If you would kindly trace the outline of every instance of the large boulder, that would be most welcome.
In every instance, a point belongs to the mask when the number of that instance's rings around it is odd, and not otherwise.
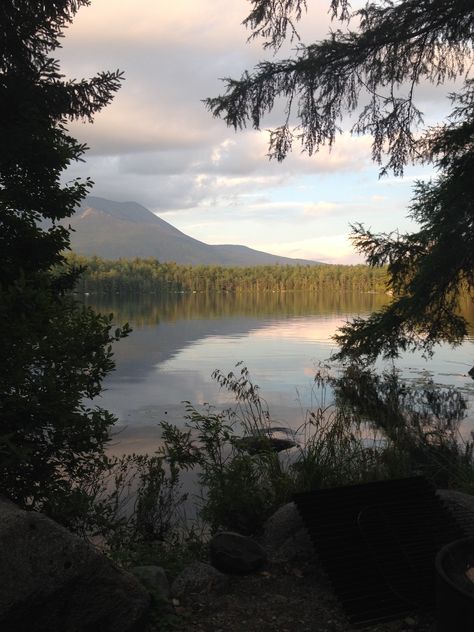
[[[214,536],[209,543],[210,560],[213,566],[223,573],[240,574],[248,574],[259,570],[266,564],[266,553],[262,546],[250,538],[233,532],[221,532]]]
[[[287,540],[304,527],[302,519],[294,502],[290,502],[280,507],[265,523],[263,537],[266,544],[271,548],[276,549],[283,545]]]
[[[454,490],[442,489],[438,489],[436,493],[458,521],[467,529],[470,534],[474,529],[474,496]]]
[[[436,493],[447,506],[453,510],[457,508],[471,512],[474,518],[474,496],[454,490],[448,489],[438,489]]]
[[[0,499],[0,629],[5,632],[88,632],[130,632],[141,629],[150,601],[149,594],[133,576],[122,571],[105,557],[70,532],[42,514],[24,511],[8,501]]]
[[[315,552],[309,534],[304,525],[301,517],[294,502],[290,502],[279,508],[267,521],[264,526],[264,530],[262,542],[266,549],[271,562],[280,563],[311,559],[315,557]]]

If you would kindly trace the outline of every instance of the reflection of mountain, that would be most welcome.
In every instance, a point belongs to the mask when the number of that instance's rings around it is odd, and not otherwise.
[[[296,292],[283,294],[267,293],[262,295],[204,294],[176,295],[163,299],[153,296],[140,296],[128,301],[125,297],[89,297],[87,302],[103,313],[113,312],[117,324],[128,322],[135,328],[129,338],[117,344],[114,349],[117,367],[113,380],[139,381],[157,365],[171,358],[190,345],[211,336],[221,336],[244,337],[250,332],[267,328],[277,319],[293,319],[297,317],[314,316],[323,319],[332,316],[346,317],[355,313],[365,314],[381,306],[388,299],[383,295],[335,295],[330,293],[323,295],[311,295]],[[237,362],[246,358],[232,358]]]
[[[67,221],[74,231],[71,235],[72,250],[82,255],[94,255],[108,259],[147,257],[155,258],[162,262],[172,261],[182,264],[204,264],[226,266],[246,266],[279,264],[286,265],[308,264],[315,265],[315,261],[293,259],[274,255],[238,245],[210,245],[190,237],[139,204],[132,202],[120,203],[92,196],[86,198],[72,218]]]
[[[87,301],[106,313],[115,312],[117,324],[128,320],[135,329],[129,338],[115,345],[116,370],[105,381],[106,391],[98,403],[118,415],[121,421],[119,440],[131,442],[127,449],[145,451],[152,441],[154,446],[159,439],[149,428],[157,429],[159,421],[166,419],[173,423],[183,424],[183,399],[196,403],[208,402],[226,408],[232,400],[210,378],[213,369],[232,370],[235,363],[241,360],[248,365],[269,404],[274,419],[293,426],[301,424],[301,409],[313,405],[312,392],[314,360],[325,360],[331,352],[330,336],[340,319],[366,314],[387,301],[387,297],[369,294],[356,296],[327,294],[310,298],[303,293],[286,293],[281,295],[270,293],[264,296],[200,295],[176,295],[163,302],[152,296],[136,297],[128,301],[118,296],[107,303],[105,297],[87,297]],[[453,362],[466,364],[460,349],[454,353],[449,349],[449,366],[452,373]],[[425,364],[410,355],[409,370],[424,368]],[[441,356],[441,361],[429,366],[441,376],[446,363]],[[295,407],[295,392],[299,395]]]
[[[261,327],[263,323],[261,319],[255,318],[236,318],[221,320],[180,320],[176,322],[160,322],[159,326],[141,327],[134,330],[130,337],[114,346],[114,353],[117,367],[113,375],[113,380],[141,381],[153,368],[178,354],[183,349],[193,343],[211,336],[244,336],[254,329]]]

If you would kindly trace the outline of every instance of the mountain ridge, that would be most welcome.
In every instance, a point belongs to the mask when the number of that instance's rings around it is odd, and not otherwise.
[[[98,256],[105,259],[134,258],[155,258],[162,262],[174,261],[178,264],[236,266],[273,265],[317,265],[321,263],[316,261],[283,257],[236,244],[207,244],[187,235],[143,206],[135,202],[118,202],[95,196],[87,196],[80,205],[75,213],[67,222],[73,230],[71,234],[71,249],[78,254],[90,256]]]

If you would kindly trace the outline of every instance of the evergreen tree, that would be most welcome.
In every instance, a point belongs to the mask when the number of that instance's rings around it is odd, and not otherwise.
[[[64,264],[64,252],[69,243],[69,232],[59,221],[70,216],[91,185],[89,181],[74,181],[62,186],[60,179],[62,171],[72,162],[80,159],[86,148],[71,137],[66,124],[73,119],[89,119],[111,100],[121,81],[120,72],[104,72],[89,80],[66,80],[60,73],[58,62],[51,56],[63,32],[81,6],[89,4],[88,0],[3,0],[0,4],[0,229],[0,358],[0,492],[23,506],[43,510],[65,522],[72,521],[88,500],[82,485],[102,457],[113,415],[84,402],[100,393],[102,378],[113,366],[110,344],[127,333],[127,328],[111,330],[111,317],[101,316],[76,304],[70,293],[80,271]]]
[[[375,235],[356,224],[353,231],[354,242],[373,266],[387,264],[394,297],[392,304],[365,321],[359,320],[345,326],[337,337],[341,347],[339,357],[372,361],[380,354],[393,358],[402,349],[420,347],[430,353],[434,344],[444,340],[454,344],[461,342],[467,333],[467,324],[457,313],[459,294],[464,290],[474,296],[474,233],[473,178],[474,84],[468,77],[473,52],[474,6],[471,0],[377,0],[350,15],[348,0],[331,0],[332,18],[347,22],[347,28],[336,30],[325,40],[306,46],[298,42],[295,57],[263,62],[238,80],[226,79],[226,94],[205,101],[211,112],[238,130],[250,124],[258,130],[264,116],[282,99],[286,104],[286,115],[282,125],[273,130],[270,137],[270,157],[283,161],[296,138],[310,155],[325,144],[332,145],[347,113],[357,118],[352,133],[373,135],[373,159],[380,164],[382,175],[390,170],[401,176],[406,164],[413,160],[431,162],[438,170],[438,177],[430,183],[416,183],[410,214],[420,224],[420,231],[408,234]],[[266,37],[265,47],[278,49],[287,36],[298,39],[295,24],[306,8],[306,0],[252,0],[253,9],[245,22],[252,30],[252,36]],[[463,90],[452,96],[455,105],[449,122],[427,131],[420,141],[414,133],[423,121],[414,99],[417,86],[422,80],[440,86],[448,80],[464,78]]]

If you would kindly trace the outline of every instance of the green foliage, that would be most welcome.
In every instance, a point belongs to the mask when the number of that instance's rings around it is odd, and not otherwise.
[[[341,377],[330,380],[335,392],[337,407],[344,408],[359,423],[364,420],[382,431],[387,445],[386,460],[394,466],[397,461],[408,474],[423,475],[437,486],[461,489],[470,493],[474,488],[474,440],[464,438],[459,431],[459,424],[465,415],[467,404],[460,392],[451,387],[438,387],[430,379],[417,384],[407,385],[394,370],[379,376],[370,370],[354,365],[347,368]]]
[[[323,40],[309,45],[298,44],[292,58],[260,62],[251,73],[245,72],[239,80],[225,78],[226,90],[223,95],[205,100],[208,110],[237,130],[249,126],[259,130],[266,115],[283,102],[285,115],[282,124],[271,131],[269,156],[283,161],[296,139],[310,155],[325,145],[332,146],[345,120],[356,119],[350,133],[372,135],[372,157],[377,164],[385,163],[380,173],[402,174],[406,164],[414,160],[433,164],[440,174],[435,180],[416,183],[410,216],[421,225],[418,231],[401,235],[397,233],[377,235],[357,224],[353,228],[353,241],[372,267],[388,265],[389,287],[395,297],[392,304],[373,314],[368,320],[358,319],[342,328],[336,339],[342,347],[338,359],[372,361],[380,354],[392,359],[401,351],[419,347],[429,354],[438,342],[460,343],[467,334],[467,324],[459,315],[459,296],[462,291],[474,297],[474,260],[473,155],[474,85],[469,76],[473,53],[474,9],[469,0],[411,0],[370,2],[350,15],[348,1],[333,0],[330,4],[333,16],[344,24]],[[304,1],[253,0],[253,9],[244,23],[252,29],[252,37],[264,36],[267,46],[278,50],[287,35],[298,38],[295,24],[307,7]],[[429,129],[418,140],[415,132],[424,121],[415,101],[417,85],[423,82],[438,86],[458,78],[464,81],[463,88],[451,97],[455,105],[447,124]]]
[[[248,437],[260,436],[264,440],[267,436],[265,432],[269,427],[269,416],[264,402],[260,397],[257,387],[251,381],[246,368],[242,367],[237,376],[232,372],[225,376],[217,370],[213,376],[224,387],[234,393],[236,400],[236,408],[219,411],[209,406],[202,411],[198,410],[187,401],[186,406],[186,430],[181,430],[169,423],[162,422],[165,456],[170,463],[185,469],[196,468],[203,493],[200,499],[202,517],[210,526],[213,531],[221,527],[237,530],[247,534],[256,532],[261,528],[265,520],[277,507],[288,499],[289,485],[288,477],[276,453],[272,451],[270,443],[256,454],[250,454],[239,440],[241,436]]]
[[[365,442],[359,425],[353,423],[343,410],[330,407],[308,412],[303,428],[305,437],[291,466],[293,492],[302,492],[322,488],[361,483],[388,477],[381,461],[381,454],[375,442],[369,436]]]
[[[460,344],[469,332],[467,322],[459,313],[460,298],[464,293],[474,298],[474,185],[472,175],[474,168],[474,148],[472,140],[474,129],[474,82],[470,81],[463,96],[452,97],[458,102],[450,125],[432,131],[424,140],[425,155],[440,169],[440,174],[434,181],[417,183],[409,215],[421,226],[418,232],[401,235],[375,235],[361,226],[354,227],[353,238],[358,249],[365,254],[370,265],[375,267],[388,265],[389,285],[395,297],[392,303],[365,321],[359,319],[341,329],[336,338],[341,345],[340,358],[361,357],[371,361],[382,352],[385,357],[396,357],[401,350],[419,347],[430,353],[437,342],[444,340],[452,344]]]
[[[81,489],[87,502],[83,506],[83,513],[74,516],[74,521],[70,526],[83,537],[97,545],[114,560],[127,568],[139,565],[160,565],[173,577],[191,560],[202,557],[204,550],[203,537],[196,524],[191,526],[186,523],[182,507],[188,496],[183,492],[179,472],[176,467],[170,467],[160,455],[144,455],[132,454],[119,457],[106,456],[94,462],[95,468],[91,468],[80,480]]]
[[[82,484],[103,461],[104,447],[113,418],[108,412],[88,404],[87,399],[98,395],[103,376],[112,369],[111,343],[128,334],[128,327],[113,330],[111,317],[98,315],[76,303],[67,293],[73,289],[80,271],[64,264],[63,250],[69,245],[69,233],[58,221],[70,216],[91,185],[90,181],[61,184],[61,173],[72,162],[80,159],[86,148],[68,134],[66,124],[73,119],[89,119],[111,100],[120,83],[120,72],[102,73],[88,81],[68,81],[60,74],[58,62],[50,56],[79,7],[89,4],[87,0],[54,0],[50,2],[5,0],[0,8],[0,177],[0,313],[2,324],[0,335],[0,484],[1,492],[25,507],[42,510],[70,525],[90,503]]]
[[[28,317],[18,309],[19,294],[15,292],[0,291],[0,316],[5,324],[0,339],[0,347],[3,360],[0,373],[1,403],[0,468],[0,486],[3,493],[22,506],[40,508],[64,522],[80,507],[75,507],[80,500],[78,483],[94,467],[93,458],[100,458],[110,427],[114,420],[112,415],[99,407],[88,405],[86,401],[99,394],[102,377],[113,367],[111,343],[127,333],[126,329],[111,330],[111,316],[98,316],[91,309],[80,307],[69,297],[56,298],[50,291],[22,287],[20,296],[28,308]]]
[[[245,367],[225,375],[216,370],[214,377],[223,387],[235,395],[235,407],[223,411],[207,406],[201,411],[186,403],[186,430],[181,430],[169,423],[162,423],[164,444],[163,453],[167,461],[182,469],[196,468],[203,493],[199,499],[201,516],[213,531],[220,528],[234,529],[246,534],[258,532],[272,512],[296,493],[321,488],[422,474],[438,486],[452,487],[470,492],[474,489],[474,442],[461,439],[458,426],[466,408],[465,399],[454,389],[440,389],[430,382],[419,388],[409,387],[394,374],[379,376],[353,365],[335,378],[324,368],[316,374],[315,387],[319,397],[319,406],[307,412],[301,426],[293,432],[289,429],[274,426],[265,403]],[[293,448],[278,453],[271,439],[279,432],[285,432],[296,440]],[[259,439],[259,450],[249,449],[251,442],[243,439]],[[335,402],[326,405],[326,398],[335,394]]]
[[[172,292],[269,292],[294,291],[319,292],[324,290],[353,292],[384,291],[387,283],[386,269],[376,269],[361,265],[348,266],[344,265],[286,266],[226,267],[202,265],[195,266],[170,263],[161,263],[155,259],[113,260],[104,260],[97,257],[88,258],[71,254],[68,258],[69,263],[76,267],[84,267],[85,271],[76,286],[78,291],[96,293],[149,293],[166,294]]]
[[[333,143],[347,114],[359,114],[351,132],[373,136],[373,159],[380,163],[385,151],[390,159],[384,170],[391,169],[400,175],[408,159],[418,156],[413,130],[422,120],[422,115],[415,105],[414,98],[416,85],[423,80],[437,85],[463,76],[470,63],[474,14],[471,3],[466,0],[435,2],[431,0],[405,0],[396,3],[382,1],[369,3],[350,15],[348,2],[333,0],[331,4],[333,15],[348,27],[333,31],[327,39],[307,45],[299,43],[293,58],[259,62],[253,72],[245,72],[240,79],[224,78],[226,89],[224,95],[206,99],[206,105],[213,115],[224,119],[229,126],[239,130],[249,125],[256,129],[261,129],[263,118],[282,100],[286,107],[284,120],[280,126],[272,130],[270,140],[270,157],[282,160],[289,153],[295,138],[310,155],[324,145]],[[307,2],[292,0],[283,3],[270,0],[253,0],[254,8],[244,23],[253,30],[252,37],[261,35],[267,39],[267,47],[279,48],[287,34],[298,37],[294,23],[302,17]]]

